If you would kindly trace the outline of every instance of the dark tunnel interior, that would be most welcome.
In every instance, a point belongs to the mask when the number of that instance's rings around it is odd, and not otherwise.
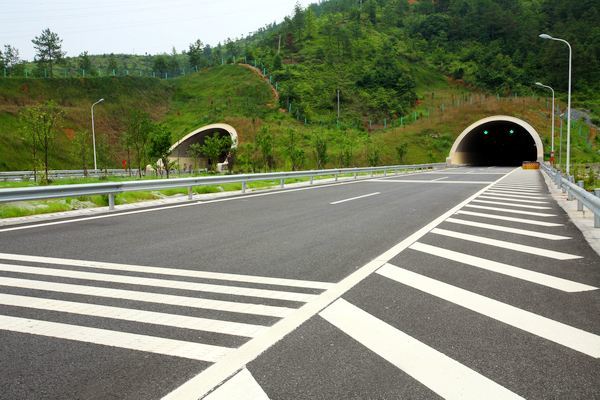
[[[523,161],[536,161],[537,157],[537,150],[535,142],[533,138],[526,129],[516,123],[505,121],[493,121],[480,125],[466,135],[457,148],[457,152],[462,153],[462,163],[470,165],[481,166],[516,166],[521,165]]]

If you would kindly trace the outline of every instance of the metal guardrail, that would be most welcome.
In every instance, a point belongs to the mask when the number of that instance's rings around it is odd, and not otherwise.
[[[50,179],[74,177],[85,177],[83,176],[95,177],[108,175],[113,176],[128,176],[130,171],[122,169],[117,169],[99,170],[95,171],[92,169],[87,169],[87,176],[85,170],[50,170],[48,173]],[[34,176],[34,171],[5,171],[0,173],[0,181],[11,181],[32,180]],[[131,169],[131,174],[136,175],[138,170]],[[37,171],[38,176],[43,175],[43,171]]]
[[[372,176],[376,173],[382,173],[386,176],[390,173],[396,173],[405,170],[431,169],[445,167],[446,163],[436,163],[432,164],[404,165],[356,168],[331,169],[287,172],[208,176],[189,178],[147,180],[106,183],[62,185],[0,189],[0,203],[19,201],[37,200],[94,195],[108,195],[109,201],[109,209],[114,211],[115,195],[123,192],[140,191],[148,191],[184,187],[188,187],[188,198],[192,199],[192,187],[197,186],[230,183],[242,183],[242,194],[246,191],[248,182],[257,181],[279,180],[281,189],[284,187],[286,179],[305,177],[309,177],[311,185],[316,176],[334,176],[336,181],[340,175],[353,175],[356,180],[359,174],[368,174]]]
[[[541,163],[541,167],[549,176],[558,188],[567,193],[569,202],[575,199],[577,200],[577,211],[583,211],[584,206],[594,214],[594,228],[600,228],[600,190],[596,189],[594,195],[583,188],[583,181],[579,181],[575,185],[573,176],[564,177],[562,173],[554,168],[544,163]]]

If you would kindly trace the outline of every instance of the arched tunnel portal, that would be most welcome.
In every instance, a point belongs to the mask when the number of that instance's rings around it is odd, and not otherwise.
[[[195,143],[203,144],[206,137],[215,135],[226,136],[230,136],[232,144],[230,148],[236,148],[238,143],[238,135],[236,129],[227,124],[212,124],[197,129],[185,136],[173,145],[170,150],[170,161],[175,162],[178,166],[178,170],[188,170],[194,168],[205,168],[209,167],[207,158],[195,159],[190,152],[190,146]],[[220,156],[218,162],[221,163],[225,161],[229,150],[225,150]]]
[[[448,161],[449,165],[498,166],[515,166],[520,165],[525,161],[543,161],[543,145],[539,135],[531,125],[521,119],[502,115],[485,118],[474,123],[468,127],[459,135],[451,149]]]

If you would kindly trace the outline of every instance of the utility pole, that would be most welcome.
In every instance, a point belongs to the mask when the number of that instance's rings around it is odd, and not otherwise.
[[[281,42],[282,35],[280,33],[278,43],[278,49],[277,53],[278,55],[280,54]]]
[[[93,140],[94,170],[95,174],[97,171],[97,167],[96,146],[95,136],[94,121],[94,106],[104,101],[103,97],[96,102],[92,104],[91,109],[91,118],[92,132]]]
[[[337,93],[337,123],[339,126],[340,112],[340,91],[338,88]]]

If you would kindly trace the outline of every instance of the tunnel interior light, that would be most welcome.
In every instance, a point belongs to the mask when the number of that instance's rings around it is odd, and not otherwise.
[[[484,135],[488,135],[489,133],[489,131],[488,130],[484,130],[483,133]]]
[[[512,129],[509,130],[509,135],[513,135],[514,134],[514,130]]]

